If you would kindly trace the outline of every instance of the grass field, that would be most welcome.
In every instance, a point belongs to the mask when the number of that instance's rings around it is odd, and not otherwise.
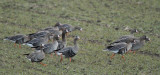
[[[0,74],[3,75],[159,75],[160,73],[160,28],[160,0],[98,0],[39,0],[0,0]],[[45,67],[35,62],[34,65],[23,56],[23,54],[32,52],[33,50],[27,46],[22,46],[21,49],[13,47],[13,43],[9,41],[3,41],[3,37],[19,34],[27,34],[32,33],[49,26],[53,26],[56,22],[60,22],[64,24],[70,24],[74,26],[80,26],[83,28],[83,32],[76,31],[70,34],[70,36],[80,35],[81,40],[77,43],[79,43],[80,49],[77,55],[73,58],[73,62],[70,63],[68,59],[65,59],[61,64],[59,61],[60,57],[55,57],[51,58],[48,54],[43,62],[48,65]],[[151,38],[151,41],[147,43],[144,47],[137,51],[135,55],[131,53],[124,55],[126,60],[126,61],[121,60],[121,55],[115,55],[114,59],[110,60],[111,52],[104,52],[102,51],[109,42],[106,41],[109,40],[113,41],[116,40],[119,36],[130,34],[128,31],[123,30],[126,26],[138,29],[140,32],[134,35],[138,37],[140,36],[145,35]],[[68,36],[67,40],[68,46],[72,45],[73,38]],[[119,28],[119,30],[115,30],[115,28]]]

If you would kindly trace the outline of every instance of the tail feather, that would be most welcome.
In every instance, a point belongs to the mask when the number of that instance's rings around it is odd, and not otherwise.
[[[110,51],[107,49],[103,49],[103,51]]]
[[[25,55],[29,55],[29,53],[27,54],[22,54]]]
[[[63,53],[56,52],[57,55],[61,55]]]
[[[33,47],[33,45],[28,43],[25,44],[31,47]]]

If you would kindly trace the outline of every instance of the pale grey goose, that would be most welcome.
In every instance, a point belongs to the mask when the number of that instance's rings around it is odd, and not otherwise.
[[[26,57],[32,62],[41,62],[39,63],[43,65],[44,66],[45,66],[47,65],[42,63],[42,62],[45,57],[45,54],[42,49],[42,45],[40,49],[41,50],[36,50],[33,52],[29,54],[23,54],[28,56]]]
[[[64,30],[62,33],[62,41],[60,40],[58,40],[58,46],[57,50],[60,50],[66,47],[67,43],[66,40],[66,35],[68,32],[68,30]]]
[[[58,55],[61,55],[61,60],[60,61],[64,60],[63,59],[63,58],[62,54],[63,56],[64,54],[65,58],[70,58],[70,62],[71,62],[71,58],[75,56],[77,53],[79,49],[79,47],[77,43],[77,40],[80,39],[79,36],[76,36],[74,39],[74,46],[70,46],[62,49],[57,52]]]
[[[122,54],[122,57],[125,61],[123,54],[127,52],[127,51],[131,49],[132,45],[132,44],[134,41],[134,39],[128,39],[124,42],[114,43],[113,44],[106,47],[103,51],[110,51],[114,53],[111,57],[111,60],[115,54]]]
[[[53,38],[53,42],[48,44],[45,44],[43,49],[44,53],[51,54],[52,56],[52,54],[56,49],[57,51],[58,44],[57,40],[59,40],[59,35],[55,35]]]

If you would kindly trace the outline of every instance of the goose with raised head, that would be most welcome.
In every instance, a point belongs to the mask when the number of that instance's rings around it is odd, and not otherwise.
[[[62,49],[66,47],[67,44],[66,39],[66,35],[68,32],[68,30],[64,30],[62,33],[62,41],[60,40],[58,40],[58,46],[57,51]]]
[[[61,60],[60,61],[64,60],[63,59],[63,54],[65,57],[66,58],[70,58],[70,62],[71,62],[71,58],[75,56],[77,53],[79,49],[79,47],[77,43],[77,39],[78,40],[81,38],[78,36],[77,35],[74,39],[74,46],[70,46],[62,49],[57,52],[58,55],[61,55]]]

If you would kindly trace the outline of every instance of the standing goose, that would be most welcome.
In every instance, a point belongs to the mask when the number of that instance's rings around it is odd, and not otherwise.
[[[59,35],[55,35],[53,38],[53,42],[48,44],[45,44],[44,46],[44,50],[43,48],[44,53],[51,54],[52,56],[51,52],[52,54],[56,49],[57,51],[58,44],[57,40],[59,40]]]
[[[71,62],[71,58],[75,56],[77,53],[79,49],[77,42],[77,40],[81,39],[78,37],[80,36],[76,36],[74,39],[74,46],[70,46],[62,49],[57,52],[58,55],[61,55],[61,60],[60,61],[64,60],[63,59],[62,55],[66,56],[64,57],[66,58],[70,58],[70,62]]]
[[[41,46],[42,43],[43,45],[47,43],[49,39],[50,34],[49,36],[49,34],[43,37],[39,37],[35,38],[30,41],[29,41],[25,44],[31,47]]]
[[[111,45],[106,47],[107,48],[103,50],[106,51],[110,51],[114,53],[111,57],[111,60],[115,54],[121,54],[123,59],[125,60],[123,54],[127,52],[127,51],[131,49],[132,45],[132,44],[134,41],[134,39],[129,39],[125,42],[115,43]]]
[[[66,39],[66,35],[68,32],[68,30],[64,30],[62,33],[62,41],[58,40],[58,46],[57,50],[60,50],[66,47],[67,44]]]
[[[39,63],[43,65],[44,66],[45,66],[47,65],[42,63],[42,62],[45,57],[45,54],[42,49],[42,45],[40,50],[37,50],[29,54],[23,54],[28,56],[26,57],[32,62],[41,62]]]
[[[131,51],[134,51],[135,54],[135,51],[139,49],[144,46],[145,42],[146,41],[150,41],[150,37],[149,39],[146,35],[143,35],[143,36],[137,39],[135,39],[135,42],[132,46]]]

